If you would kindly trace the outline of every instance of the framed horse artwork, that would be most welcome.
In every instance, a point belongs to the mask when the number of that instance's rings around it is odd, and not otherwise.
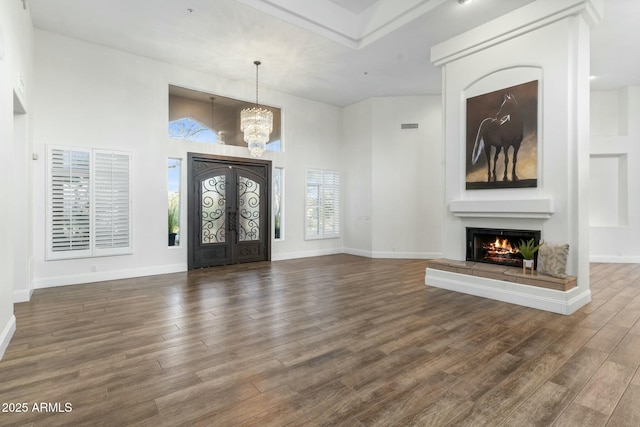
[[[537,157],[538,80],[529,82],[473,97],[467,99],[466,135],[466,189],[524,188],[537,186]]]

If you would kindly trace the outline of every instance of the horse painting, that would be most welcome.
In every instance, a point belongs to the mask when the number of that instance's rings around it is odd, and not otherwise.
[[[477,131],[471,157],[472,165],[476,164],[483,151],[487,162],[487,182],[497,181],[496,172],[496,164],[502,151],[504,159],[504,170],[503,181],[508,181],[509,148],[513,148],[512,153],[512,162],[511,181],[518,181],[516,170],[519,150],[524,136],[524,122],[515,97],[512,93],[505,93],[500,107],[495,116],[485,118],[480,124]],[[491,163],[492,153],[492,147],[496,149],[493,155],[493,168]]]

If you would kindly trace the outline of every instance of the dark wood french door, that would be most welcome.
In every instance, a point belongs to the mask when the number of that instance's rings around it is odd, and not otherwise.
[[[188,216],[189,250],[188,269],[193,269],[240,263],[270,260],[270,201],[271,161],[243,159],[188,153]]]

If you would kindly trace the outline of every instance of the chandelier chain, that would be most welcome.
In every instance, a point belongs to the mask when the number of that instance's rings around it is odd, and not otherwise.
[[[259,61],[254,61],[254,63],[256,66],[256,107],[260,106],[259,105],[258,98],[258,75],[259,75],[258,71],[259,65],[262,63]]]

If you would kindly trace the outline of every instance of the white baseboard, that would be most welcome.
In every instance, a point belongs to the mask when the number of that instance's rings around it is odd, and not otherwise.
[[[393,252],[374,251],[372,258],[391,259],[437,259],[443,257],[442,253],[435,253],[413,252],[401,252],[391,251]]]
[[[577,287],[567,291],[561,291],[519,284],[492,279],[427,268],[425,276],[425,285],[492,299],[565,315],[571,314],[592,300],[590,289],[584,290]]]
[[[87,283],[116,280],[130,278],[182,272],[187,271],[187,264],[175,264],[169,265],[149,267],[133,269],[108,271],[74,275],[69,275],[54,277],[34,279],[34,284],[36,289]]]
[[[359,256],[369,258],[373,258],[373,252],[359,249],[348,248],[344,248],[344,253],[351,255]]]
[[[436,259],[444,257],[442,253],[430,252],[409,252],[387,251],[371,251],[349,248],[345,248],[344,253],[363,257],[385,259]]]
[[[590,262],[597,263],[640,263],[640,257],[636,256],[621,256],[599,255],[590,255]]]
[[[2,359],[5,352],[11,340],[16,329],[16,320],[15,315],[12,314],[8,322],[3,329],[0,335],[0,360]]]
[[[275,254],[272,253],[272,261],[277,261],[293,259],[320,256],[339,254],[343,253],[343,250],[340,248],[332,248],[330,249],[325,249],[308,251],[296,252],[281,253]]]
[[[23,290],[14,290],[13,293],[13,299],[14,303],[16,303],[29,302],[33,293],[34,289],[25,289]]]

